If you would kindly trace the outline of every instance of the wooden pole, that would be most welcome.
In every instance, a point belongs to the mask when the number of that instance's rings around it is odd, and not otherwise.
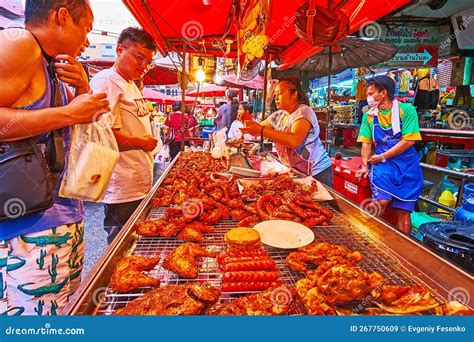
[[[331,99],[331,85],[332,63],[332,48],[330,45],[329,50],[329,59],[328,63],[329,71],[328,79],[327,96],[327,104],[326,125],[326,139],[325,143],[326,149],[328,153],[330,152],[330,148],[329,137],[331,129],[330,123],[331,115],[330,101]]]
[[[181,134],[181,138],[180,151],[184,151],[185,141],[185,134],[186,130],[185,123],[185,96],[186,96],[185,92],[187,88],[186,75],[186,44],[184,41],[183,44],[182,65],[181,80],[182,100],[181,107],[181,111],[182,115],[181,120],[181,126],[180,130]]]
[[[262,117],[262,121],[265,120],[266,116],[266,107],[267,89],[268,77],[268,73],[269,55],[267,51],[265,53],[265,61],[264,68],[265,66],[264,73],[264,86],[263,90]],[[264,150],[264,138],[265,137],[261,136],[260,147],[260,151],[263,152]]]

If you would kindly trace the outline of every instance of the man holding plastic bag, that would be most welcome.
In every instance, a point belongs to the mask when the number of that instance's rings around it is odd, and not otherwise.
[[[149,110],[146,102],[134,81],[142,78],[149,69],[152,63],[156,49],[155,43],[152,37],[142,29],[130,27],[121,32],[116,49],[117,58],[112,68],[100,72],[91,79],[91,89],[95,92],[105,92],[110,103],[111,111],[107,115],[120,151],[120,156],[112,175],[103,200],[105,204],[105,211],[104,228],[108,235],[108,244],[112,241],[143,199],[151,191],[153,176],[153,152],[157,145],[157,140],[153,137]]]

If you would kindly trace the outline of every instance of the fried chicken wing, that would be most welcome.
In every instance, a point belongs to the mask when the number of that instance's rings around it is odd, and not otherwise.
[[[143,271],[148,271],[153,269],[160,260],[160,258],[146,258],[138,256],[131,256],[121,260],[117,265],[116,269],[113,274],[111,280],[111,288],[116,292],[128,292],[139,287],[150,286],[160,286],[160,280],[141,273]]]
[[[191,242],[187,242],[179,246],[170,253],[165,259],[163,265],[164,268],[173,272],[184,278],[197,278],[198,274],[198,267],[197,263],[196,258],[201,257],[205,257],[216,258],[217,253],[213,252],[208,252],[203,248]]]
[[[295,294],[294,288],[287,285],[282,285],[282,286],[267,290],[263,292],[244,296],[222,303],[217,304],[206,311],[206,315],[239,315],[258,316],[279,315],[283,315],[287,314]]]
[[[431,295],[428,289],[420,285],[404,286],[391,286],[384,286],[378,291],[377,289],[372,292],[373,296],[379,301],[378,306],[387,312],[395,314],[406,314],[428,310],[437,307],[439,304]]]
[[[345,259],[349,262],[354,264],[364,259],[363,256],[358,252],[351,252],[345,246],[335,245],[325,242],[321,243],[314,243],[304,247],[298,248],[297,252],[291,252],[285,260],[289,267],[296,271],[305,272],[308,270],[308,264],[319,265],[333,257],[337,256]]]
[[[116,311],[114,315],[198,315],[206,307],[206,303],[213,303],[220,297],[220,290],[209,286],[197,284],[185,284],[183,285],[168,285],[151,291],[145,294],[141,297],[129,303],[123,308]]]

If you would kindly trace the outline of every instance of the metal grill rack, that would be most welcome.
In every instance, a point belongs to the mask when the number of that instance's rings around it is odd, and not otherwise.
[[[402,266],[396,256],[392,255],[378,243],[364,232],[351,226],[350,222],[347,217],[328,207],[335,214],[328,226],[314,228],[315,242],[327,242],[344,246],[353,251],[358,251],[364,256],[364,260],[357,265],[368,272],[379,272],[386,280],[386,284],[401,285],[409,285],[422,282]],[[160,263],[148,274],[161,280],[162,285],[186,283],[192,281],[205,283],[219,288],[221,284],[221,273],[218,269],[217,260],[210,258],[205,258],[198,261],[199,273],[198,278],[191,280],[181,278],[172,272],[167,270],[162,267],[163,260],[172,250],[185,242],[172,238],[162,238],[138,237],[130,251],[130,254],[148,257],[161,257]],[[149,288],[142,288],[126,294],[113,294],[109,287],[102,296],[103,300],[96,313],[100,315],[109,315],[151,289]],[[304,278],[304,274],[290,269],[285,262],[285,258],[292,251],[264,246],[270,256],[275,262],[282,282],[291,285],[295,284],[297,280]],[[236,222],[229,220],[224,220],[213,226],[216,232],[205,234],[206,241],[199,244],[210,251],[225,252],[224,233],[236,226]],[[297,298],[290,308],[289,314],[295,315],[304,314],[304,308]],[[163,216],[166,208],[160,207],[152,209],[147,219],[155,219]],[[219,301],[226,301],[241,295],[245,293],[222,293]],[[357,304],[360,308],[360,302],[343,304],[342,308],[354,308]],[[441,302],[445,301],[432,290],[432,294]],[[370,305],[369,301],[366,305]]]

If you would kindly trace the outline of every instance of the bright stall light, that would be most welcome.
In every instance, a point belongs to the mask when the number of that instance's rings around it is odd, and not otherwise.
[[[204,82],[206,78],[206,75],[203,69],[201,68],[199,68],[196,72],[196,73],[195,77],[198,82]]]

